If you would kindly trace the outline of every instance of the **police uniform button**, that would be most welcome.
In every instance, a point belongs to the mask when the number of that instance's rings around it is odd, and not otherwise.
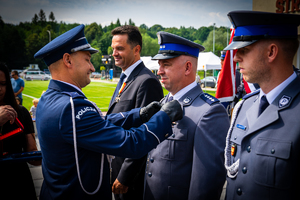
[[[238,188],[236,192],[237,192],[238,195],[241,195],[242,193],[242,192],[241,188]]]
[[[247,148],[247,152],[250,153],[251,151],[251,149],[250,144]]]
[[[175,138],[175,134],[173,132],[172,137]]]
[[[273,155],[275,153],[275,149],[272,149],[271,152]]]
[[[235,141],[237,138],[237,136],[235,136],[234,139]]]
[[[247,172],[247,167],[243,167],[242,171],[245,175]]]
[[[153,163],[154,162],[154,158],[150,158],[150,162]]]
[[[169,133],[165,134],[165,137],[168,137],[169,135]]]
[[[152,173],[150,171],[148,174],[149,177],[152,177]]]

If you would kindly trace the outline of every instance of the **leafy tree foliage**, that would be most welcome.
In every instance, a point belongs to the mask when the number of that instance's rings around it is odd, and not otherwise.
[[[80,24],[76,23],[68,24],[62,21],[58,22],[55,19],[54,13],[50,12],[49,17],[49,21],[46,20],[46,13],[41,9],[38,14],[34,14],[31,22],[21,22],[17,25],[5,24],[0,15],[0,47],[0,61],[7,63],[9,67],[14,69],[18,68],[22,69],[30,64],[38,64],[41,69],[48,68],[42,60],[33,58],[34,54],[41,48],[49,42],[49,30],[51,35],[51,40]],[[188,27],[181,26],[180,28],[172,27],[164,27],[158,24],[149,27],[145,24],[141,24],[139,27],[143,40],[143,45],[141,53],[141,56],[154,56],[159,51],[159,45],[157,39],[157,32],[163,31],[178,35],[202,45],[207,49],[205,51],[213,51],[213,26],[196,28],[192,27]],[[115,22],[111,22],[110,25],[102,27],[102,25],[95,22],[90,24],[85,24],[85,34],[87,39],[91,46],[99,50],[99,53],[92,56],[91,61],[98,72],[101,66],[103,67],[102,59],[102,55],[112,55],[111,41],[112,39],[111,31],[115,28],[122,25],[119,19]],[[215,27],[215,54],[220,55],[220,51],[226,46],[227,38],[227,31],[226,27]],[[135,25],[135,24],[131,18],[124,24]]]

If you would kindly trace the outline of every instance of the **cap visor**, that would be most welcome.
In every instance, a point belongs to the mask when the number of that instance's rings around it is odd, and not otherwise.
[[[230,43],[226,48],[223,49],[225,50],[230,50],[239,49],[247,46],[257,41],[258,40],[254,40],[252,41],[239,41]]]
[[[100,52],[98,50],[91,47],[89,48],[87,48],[79,51],[88,51],[92,54]]]
[[[158,54],[154,56],[151,60],[161,60],[174,58],[180,56],[179,54]]]

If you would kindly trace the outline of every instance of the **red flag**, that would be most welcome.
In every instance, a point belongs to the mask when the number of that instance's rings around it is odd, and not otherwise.
[[[219,99],[222,102],[232,102],[234,99],[236,92],[235,76],[236,64],[233,60],[233,58],[237,50],[230,50],[226,52],[226,54],[222,68],[219,75],[216,93],[215,97]],[[232,29],[231,32],[230,42],[228,43],[231,43],[234,35],[235,29]]]

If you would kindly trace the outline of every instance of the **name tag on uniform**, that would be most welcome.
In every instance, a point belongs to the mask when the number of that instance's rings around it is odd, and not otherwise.
[[[243,130],[246,130],[246,126],[240,125],[242,124],[237,124],[236,127]]]

